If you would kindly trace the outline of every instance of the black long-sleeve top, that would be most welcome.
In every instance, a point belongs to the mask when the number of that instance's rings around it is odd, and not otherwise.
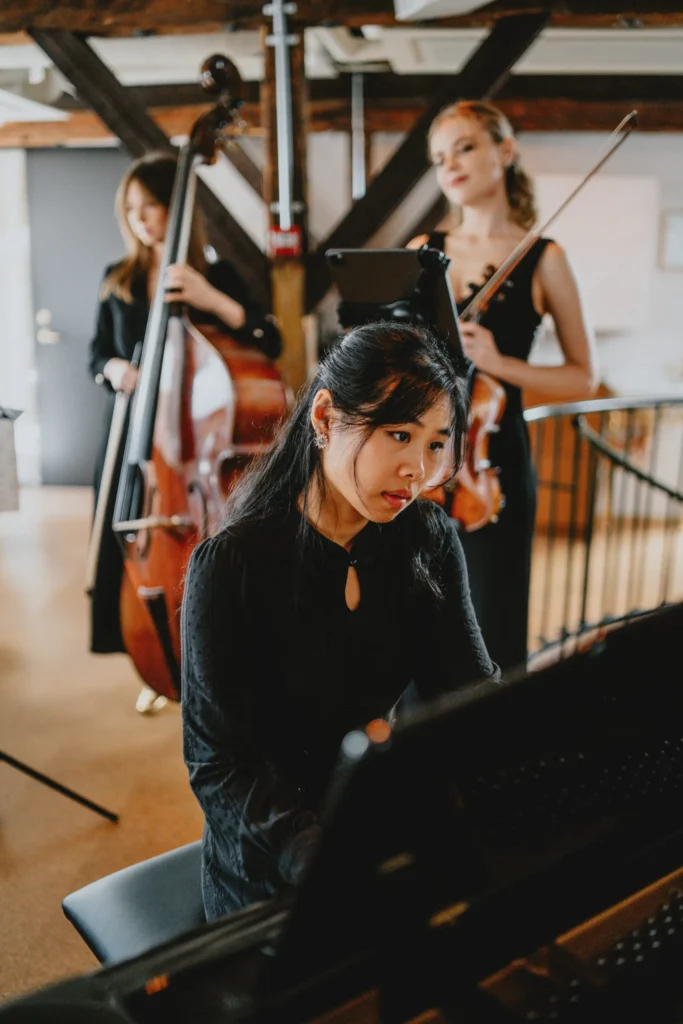
[[[89,363],[91,374],[99,383],[103,383],[103,369],[110,358],[131,359],[137,343],[144,340],[150,310],[145,277],[139,277],[133,281],[131,289],[133,301],[129,303],[111,294],[99,304],[95,334],[90,344]],[[244,325],[238,329],[228,327],[209,312],[191,309],[190,316],[195,325],[210,324],[222,327],[237,341],[260,349],[270,358],[277,358],[281,350],[280,334],[273,321],[266,317],[258,303],[254,302],[244,281],[230,262],[224,260],[208,265],[205,275],[210,284],[243,306],[246,317]],[[106,268],[105,279],[113,268],[115,264]]]
[[[316,815],[345,733],[379,717],[386,717],[411,681],[423,700],[498,674],[486,651],[473,612],[461,546],[451,521],[434,505],[443,536],[431,559],[444,593],[440,600],[412,583],[411,550],[426,543],[425,508],[420,501],[387,525],[368,523],[355,539],[350,553],[310,528],[311,542],[302,549],[298,541],[299,512],[240,525],[202,542],[194,551],[187,574],[182,613],[182,702],[185,757],[194,791],[204,811],[203,879],[206,914],[210,919],[270,896],[299,880],[318,834]],[[360,605],[351,612],[344,597],[350,564],[356,567],[360,584]]]

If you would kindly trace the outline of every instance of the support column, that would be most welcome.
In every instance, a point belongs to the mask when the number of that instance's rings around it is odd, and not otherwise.
[[[264,15],[273,22],[262,32],[265,57],[265,73],[261,88],[262,125],[266,150],[263,178],[264,198],[269,210],[268,250],[271,261],[272,309],[278,320],[283,340],[283,351],[280,362],[287,383],[296,391],[305,383],[307,376],[306,346],[303,319],[305,311],[305,270],[304,255],[307,249],[306,184],[306,87],[304,61],[303,26],[288,25],[286,16],[295,6],[276,0],[264,7]],[[287,129],[288,105],[291,118],[291,131]]]

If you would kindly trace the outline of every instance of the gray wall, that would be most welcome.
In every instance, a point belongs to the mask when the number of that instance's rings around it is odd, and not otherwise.
[[[104,431],[105,395],[92,381],[87,370],[88,344],[94,329],[98,292],[105,266],[122,255],[124,247],[114,214],[114,196],[121,177],[131,162],[129,156],[117,149],[77,150],[43,150],[27,152],[27,185],[31,246],[33,309],[49,309],[52,314],[52,329],[60,333],[59,343],[36,345],[36,359],[43,484],[79,485],[92,483],[94,461]]]

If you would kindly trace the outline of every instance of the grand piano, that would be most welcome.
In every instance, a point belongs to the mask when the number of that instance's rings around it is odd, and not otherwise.
[[[322,841],[306,881],[295,898],[254,906],[130,961],[58,985],[0,1009],[1,1024],[49,1000],[58,1007],[85,1000],[135,1024],[349,1022],[500,1024],[522,1021],[596,1024],[608,1021],[673,1024],[683,1018],[683,604],[643,616],[598,637],[581,652],[503,686],[484,684],[416,714],[380,743],[361,732],[349,736],[326,803]]]

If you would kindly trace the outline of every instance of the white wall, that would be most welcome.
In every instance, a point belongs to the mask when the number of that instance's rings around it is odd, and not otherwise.
[[[683,394],[683,272],[666,271],[657,265],[656,254],[651,254],[649,297],[639,326],[614,333],[597,332],[602,378],[617,394]],[[683,210],[683,135],[671,133],[634,133],[606,165],[605,173],[612,177],[652,179],[660,204],[654,227],[658,237],[662,211],[670,209]],[[532,175],[572,175],[585,173],[606,138],[598,133],[528,133],[519,137],[522,161]],[[313,136],[316,151],[315,172],[309,175],[309,199],[311,219],[315,221],[324,205],[326,222],[334,224],[342,217],[349,204],[350,186],[330,179],[328,171],[334,167],[336,176],[342,160],[349,161],[344,135],[330,132]],[[427,175],[371,241],[374,246],[392,247],[407,228],[416,222],[438,194],[432,174]],[[380,133],[373,137],[372,162],[376,169],[384,163],[401,139],[398,134]],[[533,357],[544,362],[558,358],[552,337],[541,338]],[[585,233],[589,242],[592,232],[609,232],[609,224],[594,225],[585,217]],[[574,255],[573,262],[579,281],[588,268]],[[624,238],[623,225],[614,224],[615,237]],[[624,208],[621,215],[628,220],[630,211]],[[624,303],[631,296],[624,292]]]
[[[0,406],[23,410],[22,415],[15,422],[15,439],[17,450],[17,465],[20,483],[35,484],[40,482],[39,426],[37,413],[33,310],[31,294],[30,246],[28,217],[26,201],[26,163],[24,150],[0,150]]]
[[[639,326],[630,331],[597,335],[603,380],[619,394],[683,394],[683,271],[664,271],[658,264],[655,252],[652,262],[651,285],[645,318],[646,326]],[[657,234],[659,234],[662,212],[669,209],[683,209],[683,135],[671,133],[641,133],[634,132],[605,167],[610,176],[654,176],[658,184],[661,207],[658,215]],[[531,173],[581,173],[588,167],[600,143],[600,137],[595,134],[530,134],[520,137],[520,146],[524,161]],[[580,280],[582,269],[578,263],[575,269]],[[623,218],[629,218],[629,209],[623,209]]]

